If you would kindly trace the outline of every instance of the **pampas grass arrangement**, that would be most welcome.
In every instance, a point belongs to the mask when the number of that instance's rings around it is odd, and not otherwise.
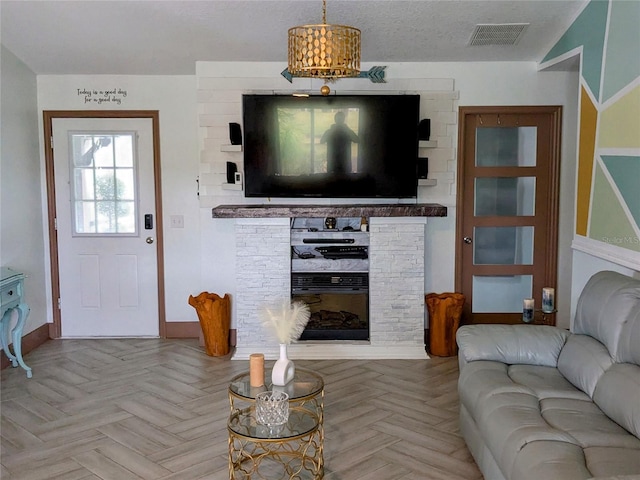
[[[306,303],[299,301],[290,302],[292,301],[285,299],[274,305],[262,307],[261,314],[263,325],[272,331],[280,344],[288,344],[300,338],[310,318],[310,312],[309,307]]]

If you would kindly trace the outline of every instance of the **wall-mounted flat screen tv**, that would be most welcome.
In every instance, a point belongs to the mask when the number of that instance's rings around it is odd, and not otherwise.
[[[297,97],[290,95],[243,95],[243,102],[245,196],[250,197],[405,198],[416,197],[417,187],[416,165],[418,152],[417,127],[419,120],[419,95],[344,95]]]

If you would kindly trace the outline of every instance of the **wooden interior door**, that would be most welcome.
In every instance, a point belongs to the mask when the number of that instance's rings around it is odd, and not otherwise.
[[[534,298],[536,310],[540,308],[543,287],[556,287],[557,269],[557,238],[561,111],[559,106],[517,107],[461,107],[458,168],[458,202],[456,244],[456,290],[466,295],[462,323],[522,323],[523,299]],[[547,323],[555,324],[555,315],[545,315]]]

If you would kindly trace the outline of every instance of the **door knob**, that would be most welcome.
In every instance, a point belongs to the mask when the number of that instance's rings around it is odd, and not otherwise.
[[[147,237],[146,239],[146,243],[151,244],[154,242],[154,238],[152,237]]]
[[[471,237],[464,237],[463,239],[464,243],[469,244],[471,244],[473,240],[472,239]]]

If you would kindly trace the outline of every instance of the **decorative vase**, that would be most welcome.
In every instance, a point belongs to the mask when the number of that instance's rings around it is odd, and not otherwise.
[[[275,363],[272,370],[272,384],[278,386],[284,386],[294,379],[295,369],[294,363],[287,358],[287,344],[281,342],[280,347],[280,354],[279,358]]]

